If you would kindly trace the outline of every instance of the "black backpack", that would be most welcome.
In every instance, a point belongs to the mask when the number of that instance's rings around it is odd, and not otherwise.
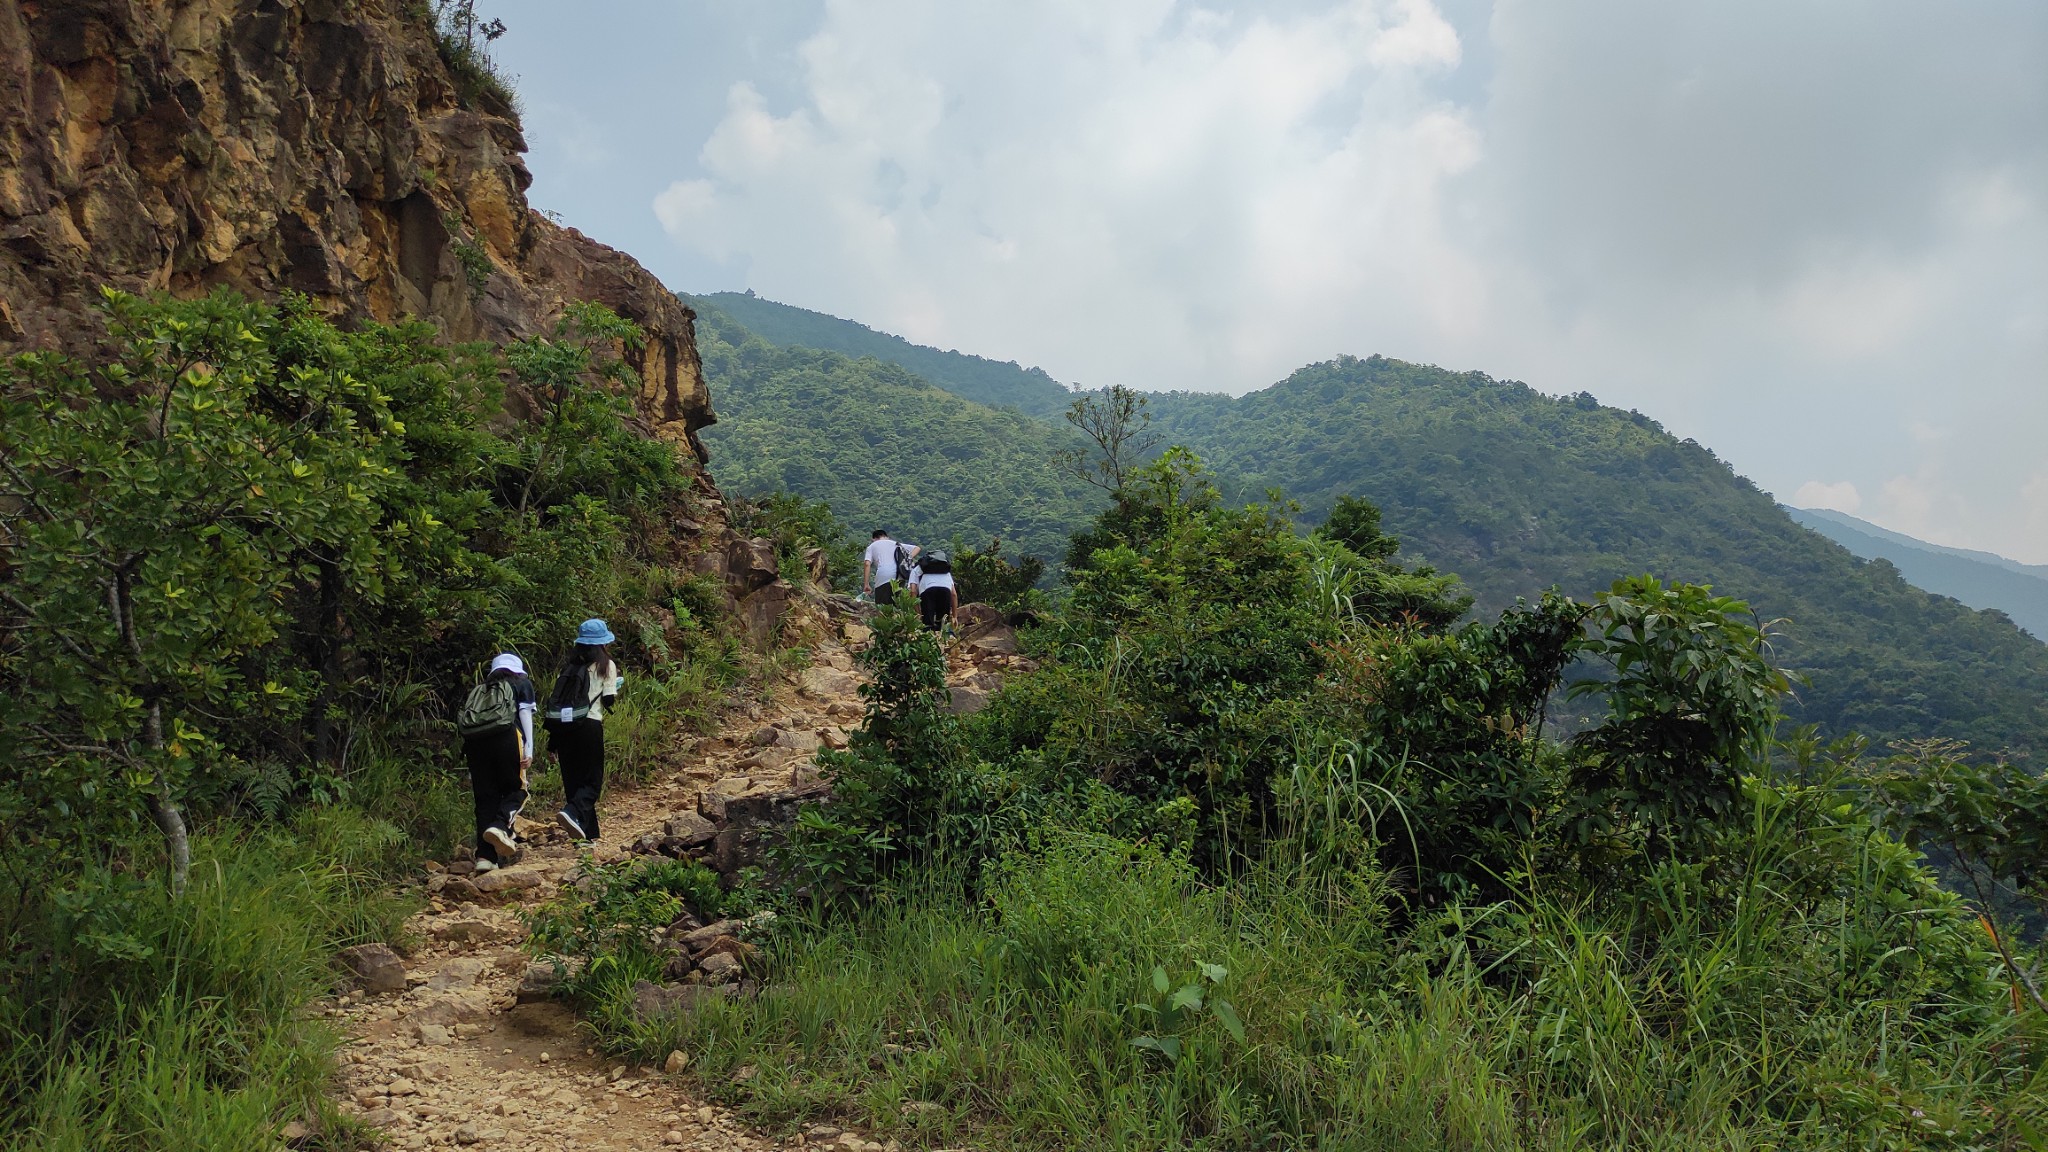
[[[894,547],[894,562],[896,574],[896,582],[907,582],[912,566],[911,556],[904,546],[899,543]]]
[[[949,554],[942,550],[935,550],[925,554],[920,563],[921,572],[935,574],[949,574],[951,570]]]
[[[542,714],[543,726],[551,732],[560,726],[562,709],[570,709],[573,718],[581,719],[588,713],[590,701],[589,695],[591,664],[572,661],[565,665],[556,679]]]

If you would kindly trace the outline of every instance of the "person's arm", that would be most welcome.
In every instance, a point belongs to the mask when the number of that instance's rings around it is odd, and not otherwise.
[[[864,553],[862,572],[862,591],[867,592],[872,591],[874,584],[872,579],[876,566],[871,547],[868,553]]]
[[[615,706],[619,694],[622,689],[624,676],[615,661],[611,665],[611,674],[609,678],[608,688],[603,697],[604,706],[608,710]]]

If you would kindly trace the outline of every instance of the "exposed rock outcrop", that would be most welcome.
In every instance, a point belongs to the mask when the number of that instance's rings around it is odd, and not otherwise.
[[[196,296],[224,284],[261,298],[297,290],[337,317],[394,320],[409,313],[434,320],[451,339],[502,339],[538,332],[571,300],[595,299],[642,325],[650,339],[627,357],[644,381],[637,407],[651,434],[705,456],[694,432],[714,421],[688,309],[633,259],[546,219],[526,205],[525,143],[515,118],[465,105],[418,6],[387,0],[0,0],[0,353],[27,347],[83,348],[100,330],[93,303],[100,286]]]

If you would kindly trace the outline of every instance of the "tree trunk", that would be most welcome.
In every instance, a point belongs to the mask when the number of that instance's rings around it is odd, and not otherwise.
[[[174,897],[182,895],[188,883],[190,870],[190,851],[187,827],[162,766],[162,758],[166,745],[159,688],[149,684],[144,691],[148,704],[145,722],[144,740],[152,755],[153,790],[148,801],[152,815],[165,836],[171,860],[171,886]],[[109,604],[119,630],[140,673],[147,670],[135,624],[131,574],[139,559],[131,558],[117,567],[114,581],[108,586]]]
[[[152,815],[166,839],[171,865],[171,889],[174,897],[182,896],[188,884],[190,871],[190,849],[187,828],[180,809],[172,795],[167,781],[159,771],[155,779],[155,789],[150,796],[150,807]]]

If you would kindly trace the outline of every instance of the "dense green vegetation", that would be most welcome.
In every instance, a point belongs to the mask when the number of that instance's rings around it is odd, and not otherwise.
[[[1449,583],[1389,563],[1390,543],[1359,503],[1305,537],[1284,503],[1233,506],[1192,456],[1177,450],[1133,474],[1078,547],[1064,593],[1026,638],[1037,669],[1016,675],[973,717],[949,712],[941,642],[900,611],[876,619],[866,721],[845,752],[820,757],[837,782],[832,802],[809,809],[756,886],[721,892],[672,860],[620,866],[540,917],[542,952],[585,959],[570,985],[612,1050],[652,1060],[681,1047],[704,1085],[773,1125],[832,1117],[927,1144],[1076,1149],[2022,1148],[2048,1138],[2043,1011],[2026,972],[2040,957],[1995,939],[1894,834],[1959,849],[1992,884],[2037,895],[2048,854],[2048,791],[2035,778],[1930,745],[1897,760],[1774,738],[1785,683],[1747,606],[1697,586],[1637,577],[1584,604],[1554,595],[1468,623]],[[764,907],[781,914],[753,938],[760,992],[645,1018],[632,1012],[634,982],[663,979],[663,928],[686,909],[707,918]],[[1597,668],[1592,727],[1564,743],[1543,735],[1540,710],[1575,660]]]
[[[1808,679],[1786,708],[1792,719],[1880,740],[1945,736],[2024,757],[2048,748],[2048,648],[1994,612],[1977,612],[1910,586],[1887,561],[1865,562],[1793,522],[1765,495],[1698,444],[1677,440],[1644,415],[1601,406],[1588,395],[1552,399],[1520,384],[1373,357],[1314,364],[1275,386],[1239,398],[1170,392],[1149,397],[1154,430],[1204,456],[1231,499],[1255,499],[1277,486],[1301,502],[1303,523],[1315,523],[1344,495],[1373,500],[1414,558],[1460,575],[1486,613],[1552,586],[1584,598],[1625,576],[1652,572],[1741,596],[1779,626],[1779,658]],[[1080,526],[1095,510],[1045,478],[1043,441],[984,409],[932,402],[912,409],[907,392],[890,391],[890,436],[829,442],[815,431],[826,423],[798,405],[756,406],[760,376],[712,374],[727,425],[713,434],[749,445],[746,459],[718,462],[750,490],[781,489],[945,537],[956,529],[920,520],[905,496],[925,485],[846,484],[845,476],[926,475],[951,434],[972,446],[1015,437],[1025,459],[1015,479],[1037,497],[1033,552],[1052,560],[1061,554],[1042,541]],[[777,345],[810,339],[885,359],[965,398],[978,393],[956,384],[969,358],[912,346],[830,318],[743,296],[746,320],[761,323]],[[882,368],[813,374],[813,394],[835,412],[860,412],[865,388]],[[989,455],[976,482],[998,487],[1008,454]],[[1059,429],[1057,397],[1044,391],[1039,409]],[[1014,390],[1032,386],[1018,369],[996,365]],[[962,535],[989,532],[984,511]],[[869,344],[848,344],[847,330],[869,334]]]
[[[836,317],[769,301],[749,293],[724,292],[688,299],[697,309],[721,313],[748,331],[773,345],[835,351],[855,359],[872,359],[899,366],[949,393],[988,407],[1009,408],[1040,418],[1057,419],[1072,399],[1072,393],[1040,369],[1020,367],[1013,362],[999,362],[964,353],[934,349]]]
[[[899,539],[930,546],[959,540],[978,547],[999,538],[1009,553],[1054,558],[1063,551],[1069,531],[1101,501],[1084,483],[1061,472],[1053,458],[1078,440],[1068,430],[959,399],[892,364],[806,348],[778,348],[760,340],[699,301],[698,346],[717,405],[720,422],[702,433],[721,486],[734,494],[760,496],[784,491],[830,504],[833,514],[863,541],[874,528],[886,528]]]
[[[638,332],[602,308],[573,306],[555,331],[505,347],[448,348],[421,322],[340,332],[296,298],[270,308],[227,296],[152,304],[109,293],[110,344],[88,364],[37,352],[0,365],[0,708],[0,1049],[0,1147],[244,1149],[267,1146],[278,1125],[319,1105],[331,1040],[297,1013],[328,982],[332,947],[393,936],[405,906],[378,896],[408,854],[467,838],[467,804],[448,719],[484,661],[501,648],[523,653],[544,688],[579,619],[607,615],[637,676],[612,724],[614,766],[629,776],[654,762],[678,717],[699,717],[737,672],[735,648],[712,627],[721,601],[665,550],[662,526],[687,511],[688,480],[671,449],[634,434],[617,350]],[[504,420],[509,395],[529,419]]]
[[[1167,436],[1202,450],[1249,491],[1282,486],[1315,518],[1344,493],[1366,495],[1382,507],[1388,529],[1432,562],[1460,574],[1487,610],[1552,584],[1580,597],[1641,571],[1712,586],[1747,599],[1766,620],[1783,619],[1778,659],[1810,679],[1788,711],[1795,719],[1880,738],[1953,737],[2020,754],[2048,749],[2048,648],[1997,614],[1976,612],[1908,585],[1888,563],[1857,561],[1839,546],[1793,523],[1768,497],[1698,444],[1676,440],[1645,416],[1600,406],[1587,396],[1552,399],[1519,384],[1376,358],[1347,358],[1307,367],[1281,383],[1219,408],[1207,399],[1180,411],[1170,396],[1154,402]]]

